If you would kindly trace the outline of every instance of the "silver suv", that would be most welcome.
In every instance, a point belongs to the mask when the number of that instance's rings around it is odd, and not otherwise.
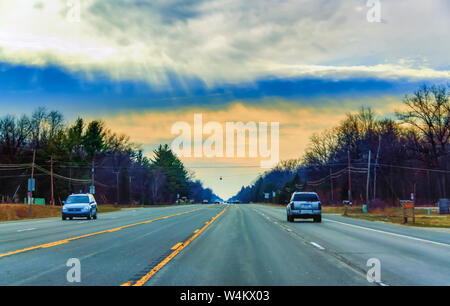
[[[300,218],[305,219],[312,218],[316,222],[321,222],[321,213],[322,215],[321,203],[317,193],[311,192],[296,192],[292,194],[290,202],[287,206],[287,222],[293,222],[295,218]]]

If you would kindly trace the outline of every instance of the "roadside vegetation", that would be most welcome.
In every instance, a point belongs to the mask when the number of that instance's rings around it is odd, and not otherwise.
[[[203,187],[202,182],[195,179],[194,173],[188,171],[180,160],[170,149],[167,144],[161,145],[147,157],[139,146],[131,142],[128,136],[114,133],[102,121],[96,120],[88,122],[81,118],[71,122],[66,122],[63,115],[57,111],[51,111],[41,107],[35,110],[30,116],[24,115],[20,116],[6,115],[0,118],[0,203],[23,203],[27,195],[27,181],[33,172],[36,182],[36,190],[32,196],[36,198],[44,198],[47,204],[51,202],[51,173],[53,167],[54,193],[55,203],[60,205],[70,193],[89,192],[90,188],[93,168],[95,172],[94,182],[96,199],[100,203],[114,203],[119,205],[142,204],[173,204],[178,200],[201,202],[205,200],[212,201],[216,198],[211,189]],[[35,155],[35,162],[33,166],[33,155]]]
[[[8,221],[26,219],[30,219],[30,209],[29,205],[19,204],[0,204],[0,221]],[[32,205],[32,215],[31,219],[41,218],[56,217],[61,217],[61,207],[56,206],[42,205]]]
[[[54,217],[61,217],[61,206],[41,205],[32,205],[32,217],[30,218],[30,211],[29,205],[25,204],[0,204],[0,222],[5,221],[9,221],[27,219],[49,218]],[[139,209],[143,207],[142,205],[123,205],[103,204],[98,206],[98,213],[106,213],[119,211],[125,209]],[[164,204],[159,205],[152,205],[152,207],[162,207],[173,206],[174,204]],[[179,204],[182,205],[190,205],[188,204]]]
[[[344,207],[326,206],[323,209],[323,213],[345,215],[346,217],[363,219],[371,221],[379,221],[410,226],[429,227],[437,227],[450,228],[450,215],[439,215],[436,209],[430,209],[430,215],[428,215],[428,209],[424,207],[424,208],[415,208],[415,222],[413,225],[411,211],[408,211],[408,223],[403,224],[403,212],[402,208],[396,207],[377,208],[367,213],[362,213],[362,207],[354,207],[348,208],[346,216]]]
[[[358,112],[348,113],[345,119],[336,126],[313,135],[304,156],[295,160],[283,161],[275,168],[261,175],[249,186],[243,186],[234,198],[244,202],[268,202],[284,204],[289,200],[292,193],[296,191],[316,191],[324,204],[342,204],[343,199],[347,201],[351,182],[351,199],[354,205],[362,205],[370,201],[371,213],[377,214],[377,209],[392,209],[400,206],[400,200],[409,200],[414,192],[416,204],[435,205],[440,198],[450,198],[450,85],[445,86],[423,86],[413,93],[405,96],[400,110],[390,117],[380,117],[370,108],[361,108]],[[269,200],[265,199],[265,194],[269,194]]]

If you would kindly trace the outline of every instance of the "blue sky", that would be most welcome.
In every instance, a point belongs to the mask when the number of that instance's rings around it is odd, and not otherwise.
[[[447,84],[450,79],[449,55],[450,45],[450,5],[448,0],[380,0],[381,23],[367,21],[368,7],[365,0],[158,0],[148,1],[126,0],[68,0],[49,1],[29,0],[5,0],[0,3],[0,103],[2,115],[29,113],[38,106],[61,110],[69,123],[80,115],[93,119],[103,119],[112,129],[128,134],[149,153],[158,143],[171,141],[170,125],[179,119],[190,120],[194,113],[204,113],[211,121],[247,120],[280,121],[280,136],[281,158],[296,158],[301,157],[311,134],[335,125],[345,114],[362,106],[371,106],[380,115],[392,114],[404,95],[412,92],[423,84]],[[226,169],[231,179],[218,184],[214,174],[204,170],[196,171],[198,177],[224,197],[230,196],[244,184],[248,184],[261,170]],[[188,160],[192,165],[215,162],[219,165],[243,164],[237,160]],[[308,120],[301,119],[297,116],[309,116]]]

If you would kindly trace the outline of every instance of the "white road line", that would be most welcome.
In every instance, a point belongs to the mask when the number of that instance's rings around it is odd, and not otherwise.
[[[373,229],[371,228],[360,226],[346,223],[328,219],[325,219],[326,221],[340,224],[352,227],[357,228],[363,229],[375,232],[382,233],[398,237],[405,238],[418,241],[430,243],[437,245],[442,246],[450,247],[450,244],[433,241],[414,237],[385,231]]]
[[[325,248],[324,248],[318,244],[314,242],[310,242],[310,244],[322,250],[325,250]]]
[[[17,230],[17,232],[21,232],[34,230],[37,228],[26,228],[28,229]]]

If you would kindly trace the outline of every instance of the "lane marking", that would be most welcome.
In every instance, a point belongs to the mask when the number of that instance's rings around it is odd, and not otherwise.
[[[193,232],[196,233],[200,230],[198,229]]]
[[[405,238],[418,241],[430,243],[437,245],[442,246],[450,247],[450,244],[433,241],[414,237],[401,234],[398,234],[386,231],[378,230],[366,227],[350,224],[333,220],[327,219],[323,219],[329,222],[332,222],[356,228],[363,229],[375,232],[382,233],[398,237]]]
[[[40,246],[40,248],[48,248],[59,245],[64,244],[69,242],[69,240],[61,240],[63,241],[59,241],[51,243],[45,244]]]
[[[314,242],[310,242],[310,244],[322,250],[325,250],[325,248],[324,248],[320,245]]]
[[[185,248],[196,238],[207,228],[218,218],[228,209],[227,205],[221,212],[211,219],[211,221],[206,223],[207,224],[200,229],[190,238],[179,247],[167,257],[151,270],[134,284],[131,286],[142,286],[154,275],[163,267]],[[124,285],[128,283],[123,284]]]
[[[17,232],[22,232],[35,230],[37,228],[26,228],[28,229],[17,230]]]
[[[127,282],[121,285],[119,286],[131,286],[132,284],[132,282]]]
[[[179,247],[184,243],[180,242],[178,243],[171,248],[171,250],[175,250],[179,248]]]
[[[0,258],[13,255],[22,253],[42,248],[46,248],[64,244],[68,242],[88,237],[99,235],[105,233],[109,233],[117,231],[122,229],[139,225],[149,223],[155,221],[160,220],[179,215],[190,213],[208,208],[215,205],[210,206],[201,208],[185,212],[179,213],[144,221],[119,227],[100,231],[79,236],[65,239],[58,241],[48,243],[30,247],[18,250],[0,254]]]

